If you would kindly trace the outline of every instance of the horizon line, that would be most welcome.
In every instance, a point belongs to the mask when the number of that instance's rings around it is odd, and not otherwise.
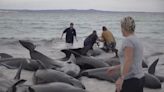
[[[0,9],[0,10],[5,11],[91,11],[104,12],[132,12],[145,13],[164,13],[164,11],[126,11],[116,10],[114,11],[110,10],[106,10],[92,9]]]

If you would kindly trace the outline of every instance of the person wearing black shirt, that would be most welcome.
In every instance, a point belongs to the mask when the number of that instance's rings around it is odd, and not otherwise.
[[[76,31],[73,27],[74,24],[72,23],[70,23],[70,27],[65,29],[62,34],[61,39],[62,39],[64,33],[66,33],[66,43],[68,43],[72,45],[73,45],[74,41],[74,36],[77,41],[76,35]]]
[[[89,50],[93,49],[94,42],[95,44],[98,38],[97,33],[95,30],[92,32],[93,33],[89,35],[84,41],[84,45],[82,53],[84,55],[86,55]],[[98,44],[97,43],[97,45],[98,45]]]

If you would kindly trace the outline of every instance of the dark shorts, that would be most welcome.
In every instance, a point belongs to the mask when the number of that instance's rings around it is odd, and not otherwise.
[[[145,78],[143,77],[140,79],[136,78],[132,78],[130,79],[124,80],[123,86],[121,92],[143,92],[144,82]]]
[[[115,50],[116,44],[115,42],[110,43],[106,43],[105,41],[104,46],[104,47],[107,51],[112,50],[113,52],[114,48]]]
[[[70,43],[73,44],[74,40],[73,38],[66,38],[66,43]]]

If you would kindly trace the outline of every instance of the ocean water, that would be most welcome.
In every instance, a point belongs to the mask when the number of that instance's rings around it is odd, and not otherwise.
[[[60,39],[62,33],[65,28],[69,27],[69,22],[74,22],[74,26],[76,30],[77,34],[78,41],[73,44],[74,48],[83,46],[83,41],[93,30],[97,30],[98,36],[101,36],[101,27],[106,26],[114,35],[116,39],[117,43],[117,48],[119,49],[123,38],[121,33],[120,22],[123,17],[127,16],[131,16],[135,19],[136,25],[136,34],[141,40],[143,44],[144,48],[144,55],[146,56],[151,54],[160,52],[164,53],[164,13],[155,13],[133,12],[113,12],[91,11],[71,11],[73,10],[67,11],[4,11],[0,10],[0,53],[6,53],[10,54],[15,57],[30,57],[28,51],[19,44],[18,40],[29,40],[33,42],[37,46],[37,50],[54,59],[62,58],[64,55],[60,50],[66,47],[64,38]],[[115,88],[115,85],[108,82],[86,77],[82,77],[81,80],[86,86],[87,90],[90,92],[114,92]],[[159,56],[153,56],[149,58],[147,63],[150,65],[152,61],[159,57],[159,62],[156,69],[156,74],[164,76],[164,66],[161,64],[164,64],[164,54]],[[1,72],[2,72],[11,79],[17,70],[12,70],[4,68],[5,67],[0,67]],[[26,84],[31,84],[31,78],[33,73],[28,71],[23,71],[22,77],[29,80]],[[145,88],[144,91],[147,92],[164,92],[164,83],[163,88],[154,90],[155,89],[149,89]]]

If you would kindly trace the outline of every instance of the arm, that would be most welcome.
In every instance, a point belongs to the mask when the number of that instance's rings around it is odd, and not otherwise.
[[[104,42],[104,41],[103,37],[99,38],[98,37],[98,41],[103,42]]]
[[[103,42],[104,42],[104,37],[103,32],[101,36],[98,40],[98,41]]]
[[[126,76],[128,74],[129,70],[132,65],[133,61],[132,62],[133,56],[133,48],[131,47],[126,47],[124,51],[125,58],[124,61],[123,70],[121,74],[121,77],[117,79],[119,80],[116,81],[116,88],[117,92],[120,92],[121,91],[124,80],[124,76]]]
[[[99,41],[99,39],[97,35],[96,34],[94,40],[95,38],[95,42],[93,43],[96,43],[99,48],[100,45],[98,39]]]
[[[74,36],[76,40],[77,41],[78,41],[76,35],[76,30],[74,28]]]
[[[108,76],[113,76],[118,69],[120,69],[120,65],[116,65],[112,67],[110,67],[107,71],[107,73],[110,75]]]
[[[66,33],[67,29],[65,29],[62,34],[61,36],[61,40],[62,38],[64,33]]]
[[[97,46],[99,47],[100,45],[98,41],[96,41]]]
[[[126,76],[128,74],[129,70],[132,65],[133,61],[132,62],[133,56],[133,48],[131,47],[126,47],[124,53],[125,57],[123,69],[121,76],[121,77],[125,78],[123,77]]]
[[[62,39],[64,33],[62,33],[61,38]]]

